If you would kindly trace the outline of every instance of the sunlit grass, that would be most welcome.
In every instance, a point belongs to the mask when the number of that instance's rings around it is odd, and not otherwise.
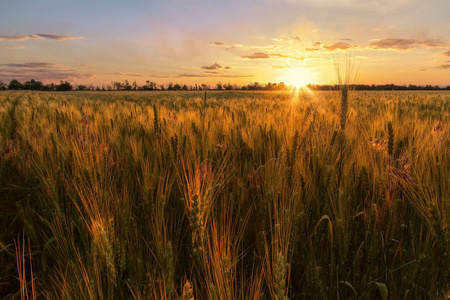
[[[450,281],[450,241],[448,236],[450,181],[450,94],[446,92],[349,92],[346,113],[342,115],[340,91],[314,92],[298,88],[290,92],[208,92],[206,102],[203,93],[162,92],[66,93],[0,93],[0,212],[0,297],[7,299],[25,298],[71,299],[345,299],[351,298],[370,299],[388,296],[392,299],[445,297]]]

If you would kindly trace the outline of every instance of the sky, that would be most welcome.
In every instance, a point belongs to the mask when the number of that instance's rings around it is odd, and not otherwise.
[[[66,80],[74,84],[107,85],[114,81],[144,84],[148,80],[164,85],[170,82],[190,85],[203,83],[214,85],[219,82],[240,85],[255,82],[264,83],[284,81],[289,84],[337,84],[335,63],[340,64],[342,71],[350,62],[353,67],[350,73],[357,76],[350,80],[359,84],[387,84],[450,85],[450,0],[191,0],[88,0],[1,0],[0,21],[0,81],[8,82],[13,78],[23,82],[33,78],[48,83]]]

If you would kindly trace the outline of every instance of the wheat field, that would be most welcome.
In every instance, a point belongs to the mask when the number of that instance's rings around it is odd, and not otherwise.
[[[449,295],[450,281],[450,134],[450,92],[374,92],[350,91],[344,109],[340,91],[317,92],[89,92],[0,92],[0,299],[384,299],[443,299]]]

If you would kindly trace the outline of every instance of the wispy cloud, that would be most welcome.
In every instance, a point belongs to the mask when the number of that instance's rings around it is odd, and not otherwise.
[[[431,39],[419,40],[413,39],[391,38],[386,38],[384,39],[380,39],[372,40],[369,45],[371,48],[376,49],[400,50],[407,50],[412,48],[416,46],[420,46],[430,48],[439,47],[443,47],[445,44],[445,42],[439,40]]]
[[[437,67],[439,69],[450,69],[450,64],[443,64]]]
[[[305,48],[305,51],[310,52],[318,51],[321,49],[317,48]]]
[[[17,79],[22,81],[31,79],[51,81],[67,80],[92,79],[96,74],[81,72],[71,69],[66,69],[61,65],[43,62],[31,62],[29,63],[18,63],[0,64],[0,80],[6,80]]]
[[[212,64],[214,65],[208,66],[203,66],[200,68],[207,70],[214,70],[221,69],[222,67],[221,65],[216,62],[217,63]]]
[[[216,42],[209,42],[209,45],[214,46],[224,46],[226,45],[222,42],[214,41]]]
[[[36,39],[43,40],[45,39],[36,34],[30,34],[29,37],[33,39]]]
[[[389,49],[402,50],[406,50],[412,48],[416,44],[416,40],[410,39],[391,38],[388,38],[384,39],[380,39],[371,41],[369,45],[371,48],[378,49]]]
[[[442,53],[441,54],[445,56],[450,57],[450,50]]]
[[[260,52],[255,52],[254,54],[245,56],[241,56],[241,58],[252,59],[269,59],[270,57],[270,55],[266,53]]]
[[[0,66],[3,66],[13,68],[55,68],[59,66],[57,64],[40,62],[31,62],[29,63],[17,64],[13,63],[7,64],[0,64]]]
[[[22,41],[30,39],[30,36],[26,35],[28,36],[0,36],[1,41],[2,40],[15,41]]]
[[[24,49],[27,47],[23,46],[17,46],[13,47],[7,46],[5,46],[2,48],[11,50],[18,49]]]
[[[181,75],[180,73],[178,77],[182,78],[183,77],[209,77],[208,75],[202,74],[196,74],[182,73]]]
[[[329,51],[341,50],[345,50],[358,47],[359,46],[354,44],[343,42],[339,42],[334,44],[328,45],[323,45],[323,48]]]
[[[69,35],[71,36],[64,35],[60,35],[46,34],[38,33],[40,34],[32,34],[21,36],[0,36],[0,41],[4,40],[13,41],[23,41],[31,39],[35,39],[42,40],[49,39],[59,41],[63,41],[77,39],[82,39],[85,37]]]
[[[156,78],[173,78],[174,76],[165,75],[157,74],[153,74],[149,75],[145,75],[145,77]]]
[[[436,47],[441,47],[445,46],[446,43],[440,40],[432,39],[426,39],[422,41],[418,41],[417,44],[422,46],[425,47],[433,48]]]
[[[256,75],[231,75],[213,74],[210,75],[206,74],[197,74],[183,73],[178,75],[179,78],[187,77],[190,78],[197,78],[195,77],[202,78],[213,77],[230,78],[242,78],[253,77]]]
[[[136,73],[131,73],[127,71],[124,72],[116,72],[110,73],[108,74],[115,75],[131,76],[136,77],[141,77],[144,75]]]
[[[84,39],[84,37],[78,36],[69,36],[61,35],[43,34],[34,34],[37,36],[41,38],[48,39],[56,40],[57,41],[61,41],[79,39]]]
[[[303,40],[298,36],[287,36],[289,37],[284,37],[272,39],[275,41],[282,42],[300,42]]]

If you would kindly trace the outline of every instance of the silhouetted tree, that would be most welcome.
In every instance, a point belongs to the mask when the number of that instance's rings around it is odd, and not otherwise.
[[[33,79],[31,79],[31,80],[24,83],[22,88],[25,90],[41,90],[43,89],[43,85],[41,81],[37,81]]]
[[[14,79],[12,80],[11,80],[8,86],[8,89],[11,90],[19,90],[23,88],[22,82],[21,84],[18,80]]]
[[[128,81],[129,80],[125,80],[123,86],[125,90],[131,90],[132,88],[132,87]]]
[[[3,81],[0,81],[0,90],[6,90],[7,88],[6,82],[5,84]]]
[[[60,84],[58,85],[56,85],[56,91],[71,91],[73,88],[71,84],[69,82],[65,81],[60,81]]]
[[[44,92],[45,91],[55,91],[56,89],[56,85],[54,83],[51,83],[46,85],[43,87]]]

